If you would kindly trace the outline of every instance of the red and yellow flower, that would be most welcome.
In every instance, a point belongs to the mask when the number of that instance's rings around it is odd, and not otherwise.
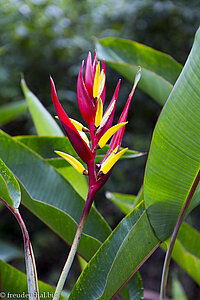
[[[77,99],[80,112],[87,126],[87,127],[75,120],[69,118],[63,109],[57,97],[55,86],[53,80],[51,78],[51,89],[52,99],[59,119],[72,145],[80,158],[87,165],[87,169],[77,160],[73,157],[65,153],[58,151],[55,152],[65,159],[80,173],[89,176],[89,186],[93,188],[96,191],[104,184],[108,177],[113,166],[127,150],[128,148],[120,150],[122,140],[125,128],[128,111],[136,86],[140,78],[140,69],[136,76],[135,82],[124,109],[117,124],[112,126],[118,95],[120,84],[120,80],[118,83],[116,89],[108,107],[104,113],[106,70],[104,60],[102,63],[102,67],[100,67],[100,62],[97,61],[96,52],[92,61],[91,53],[89,52],[86,62],[85,68],[84,81],[83,78],[83,72],[84,60],[82,63],[78,77],[77,84]],[[107,152],[100,164],[96,165],[95,162],[96,153],[99,149],[104,147],[111,137],[112,138]],[[90,134],[90,143],[88,138],[87,133]]]

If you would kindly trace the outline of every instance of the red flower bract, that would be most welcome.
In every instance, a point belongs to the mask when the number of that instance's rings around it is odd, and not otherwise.
[[[99,189],[105,182],[110,174],[113,166],[120,157],[124,154],[127,149],[120,150],[121,143],[125,128],[128,111],[137,83],[140,78],[140,72],[137,74],[133,88],[129,96],[124,109],[120,117],[117,125],[112,126],[115,111],[116,103],[118,96],[120,84],[120,79],[118,83],[110,103],[104,114],[103,109],[105,98],[105,88],[106,70],[104,60],[102,63],[102,68],[97,60],[95,51],[93,62],[92,61],[91,53],[89,52],[86,62],[84,80],[83,79],[83,70],[84,62],[82,62],[77,82],[77,99],[80,112],[84,120],[88,125],[89,129],[85,128],[82,124],[74,120],[71,121],[63,109],[57,97],[55,88],[52,78],[51,81],[51,87],[52,99],[60,121],[65,131],[75,150],[82,160],[87,164],[88,168],[84,174],[88,174],[89,178],[89,186],[93,186],[95,190]],[[104,146],[112,136],[109,149],[99,165],[95,165],[96,151]],[[91,147],[85,133],[89,131],[91,140]],[[76,166],[77,170],[80,163],[77,162]],[[69,154],[64,156],[69,159]],[[83,165],[79,169],[84,170]],[[76,164],[75,159],[72,162]]]
[[[52,99],[57,113],[60,121],[62,125],[65,130],[67,135],[75,150],[82,160],[86,163],[93,158],[93,155],[91,151],[85,142],[81,137],[74,125],[72,123],[67,115],[63,109],[57,97],[57,96],[54,83],[52,78],[50,76],[51,84],[51,89]]]

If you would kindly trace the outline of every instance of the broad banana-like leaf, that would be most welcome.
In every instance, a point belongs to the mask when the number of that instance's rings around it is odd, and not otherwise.
[[[186,223],[184,221],[179,231],[178,236],[173,249],[172,256],[173,260],[186,272],[200,285],[200,233],[195,229]],[[115,193],[110,193],[108,198],[116,204],[123,213],[129,213],[134,205],[137,201],[135,196],[125,194]],[[165,251],[170,242],[170,238],[162,244],[161,248]]]
[[[193,46],[191,52],[183,69],[161,113],[154,131],[149,154],[147,162],[144,180],[144,197],[145,205],[150,222],[160,240],[165,241],[171,234],[176,223],[181,210],[194,182],[200,167],[200,67],[200,28],[196,34]],[[196,194],[189,208],[189,211],[199,204],[200,197]],[[196,192],[198,194],[199,187]]]

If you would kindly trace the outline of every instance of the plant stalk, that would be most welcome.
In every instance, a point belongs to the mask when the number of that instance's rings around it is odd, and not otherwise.
[[[25,224],[18,210],[19,209],[15,209],[9,205],[8,204],[7,202],[0,198],[0,200],[12,213],[16,218],[21,228],[23,235],[24,242],[25,262],[26,266],[27,282],[28,286],[29,300],[39,300],[39,292],[37,274],[35,260],[28,232]]]
[[[91,186],[90,188],[89,186],[88,194],[84,209],[78,226],[72,245],[70,251],[63,269],[58,282],[53,299],[54,300],[59,300],[62,291],[69,272],[72,264],[74,260],[81,237],[83,230],[85,224],[93,201],[96,193],[96,189]]]
[[[163,269],[162,274],[161,284],[160,291],[160,300],[164,300],[165,298],[166,288],[168,275],[170,262],[173,249],[179,230],[185,216],[185,215],[195,191],[200,180],[200,170],[199,170],[191,188],[186,200],[182,209],[175,227],[171,238],[169,246],[166,253]]]

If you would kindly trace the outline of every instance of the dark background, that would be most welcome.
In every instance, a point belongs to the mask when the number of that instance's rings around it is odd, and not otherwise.
[[[54,78],[61,101],[68,114],[75,119],[83,120],[79,114],[76,99],[76,81],[82,58],[86,59],[89,49],[93,54],[95,49],[93,38],[114,37],[127,38],[147,45],[171,55],[179,62],[184,64],[192,45],[195,33],[199,25],[200,7],[200,1],[182,1],[100,0],[87,0],[83,1],[75,0],[33,0],[29,1],[11,0],[1,0],[0,5],[0,105],[24,99],[20,88],[20,73],[24,74],[27,84],[51,113],[55,114],[50,95],[49,73]],[[68,246],[24,208],[21,208],[22,213],[30,233],[36,257],[39,278],[51,284],[55,284],[67,255]],[[116,166],[111,177],[96,199],[96,206],[113,228],[124,215],[111,203],[105,199],[105,191],[119,192],[137,194],[143,179],[146,156],[129,161],[124,161]],[[162,108],[141,91],[137,90],[128,116],[129,124],[123,142],[123,146],[142,151],[148,151],[154,126],[161,109]],[[164,254],[159,249],[141,269],[145,289],[159,291],[160,279]],[[21,233],[14,219],[4,208],[0,213],[0,238],[15,243],[22,249]],[[36,134],[30,115],[26,113],[18,119],[3,126],[3,130],[12,135]],[[200,294],[199,290],[193,281],[173,262],[170,273],[177,275],[184,287],[189,299],[197,299]],[[107,101],[111,98],[118,80],[121,76],[107,66]],[[131,84],[123,78],[121,87],[116,115],[116,120],[120,113],[131,89]],[[79,266],[77,260],[70,274],[69,286],[74,284],[75,280],[79,273]],[[198,227],[198,210],[195,210],[188,220],[194,225]],[[23,258],[11,262],[20,269],[24,270]],[[169,296],[171,286],[169,281]]]

